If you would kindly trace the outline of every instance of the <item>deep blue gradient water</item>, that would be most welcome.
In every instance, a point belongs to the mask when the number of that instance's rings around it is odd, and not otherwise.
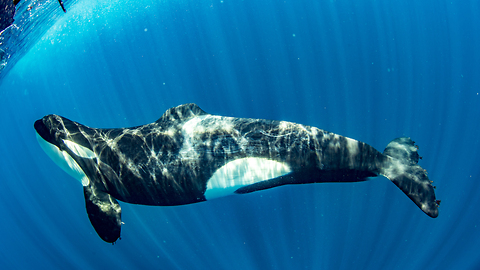
[[[139,1],[121,0],[103,1],[78,0],[65,14],[58,8],[47,23],[38,26],[44,32],[0,82],[1,151],[0,174],[0,259],[1,269],[402,269],[480,269],[480,168],[480,7],[477,1],[356,1],[199,0]],[[395,185],[380,177],[363,183],[289,186],[192,205],[175,207],[151,207],[121,203],[123,214],[122,239],[113,246],[102,241],[91,226],[85,211],[82,186],[56,166],[43,152],[36,141],[33,122],[45,115],[55,113],[92,127],[128,127],[156,121],[169,107],[195,102],[208,113],[230,116],[286,120],[314,126],[366,142],[381,151],[395,137],[410,136],[420,145],[421,165],[435,182],[437,198],[442,200],[439,218],[432,219],[419,210]]]

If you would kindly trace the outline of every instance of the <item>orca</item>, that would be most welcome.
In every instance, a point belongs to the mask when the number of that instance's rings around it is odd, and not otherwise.
[[[424,169],[417,164],[420,158],[414,143],[410,138],[403,137],[392,140],[382,153],[367,144],[314,127],[283,121],[227,117],[208,114],[195,104],[185,104],[167,110],[160,119],[150,124],[129,128],[91,128],[57,115],[48,115],[36,121],[34,125],[40,145],[55,162],[83,185],[87,213],[91,223],[99,236],[106,242],[113,243],[120,237],[121,225],[121,208],[117,200],[134,204],[161,206],[172,206],[196,203],[234,194],[243,194],[285,185],[331,182],[358,182],[380,175],[389,179],[397,186],[427,215],[434,218],[438,216],[438,208],[440,201],[436,199],[433,186]]]

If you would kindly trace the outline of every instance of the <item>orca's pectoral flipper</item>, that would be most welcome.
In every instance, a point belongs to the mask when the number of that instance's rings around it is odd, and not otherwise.
[[[383,154],[387,156],[387,159],[383,167],[379,173],[390,180],[404,192],[419,208],[429,216],[434,218],[438,216],[438,205],[440,201],[437,201],[435,196],[434,189],[429,179],[425,170],[417,164],[419,160],[420,156],[418,155],[417,148],[412,140],[406,137],[403,137],[392,140],[385,149]]]
[[[121,227],[121,208],[118,202],[110,195],[97,189],[92,185],[84,186],[84,193],[87,213],[91,223],[99,236],[106,242],[113,243],[120,237]]]

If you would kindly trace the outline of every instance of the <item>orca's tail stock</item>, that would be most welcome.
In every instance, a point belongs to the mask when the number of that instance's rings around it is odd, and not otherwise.
[[[436,199],[434,191],[434,187],[429,179],[425,170],[417,164],[420,158],[419,154],[417,152],[417,147],[411,139],[406,137],[402,137],[393,140],[388,144],[383,153],[387,158],[383,167],[379,173],[393,182],[397,186],[424,212],[429,216],[433,218],[438,217],[438,207],[441,201]]]

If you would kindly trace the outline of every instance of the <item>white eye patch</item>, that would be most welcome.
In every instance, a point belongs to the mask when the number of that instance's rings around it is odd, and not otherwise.
[[[63,140],[63,141],[65,144],[74,154],[83,158],[87,158],[92,159],[96,157],[94,152],[91,150],[83,146],[71,141],[67,140]]]
[[[36,133],[37,140],[41,147],[54,162],[61,168],[71,176],[81,182],[83,186],[88,186],[90,181],[81,168],[73,158],[69,154],[64,151],[60,151],[58,147],[46,141]],[[80,146],[80,150],[76,150],[77,153],[85,156],[85,157],[89,157],[94,153],[90,150],[82,146]],[[78,144],[71,142],[73,144],[79,146]],[[89,151],[85,151],[85,149]],[[74,150],[71,151],[75,152]]]

